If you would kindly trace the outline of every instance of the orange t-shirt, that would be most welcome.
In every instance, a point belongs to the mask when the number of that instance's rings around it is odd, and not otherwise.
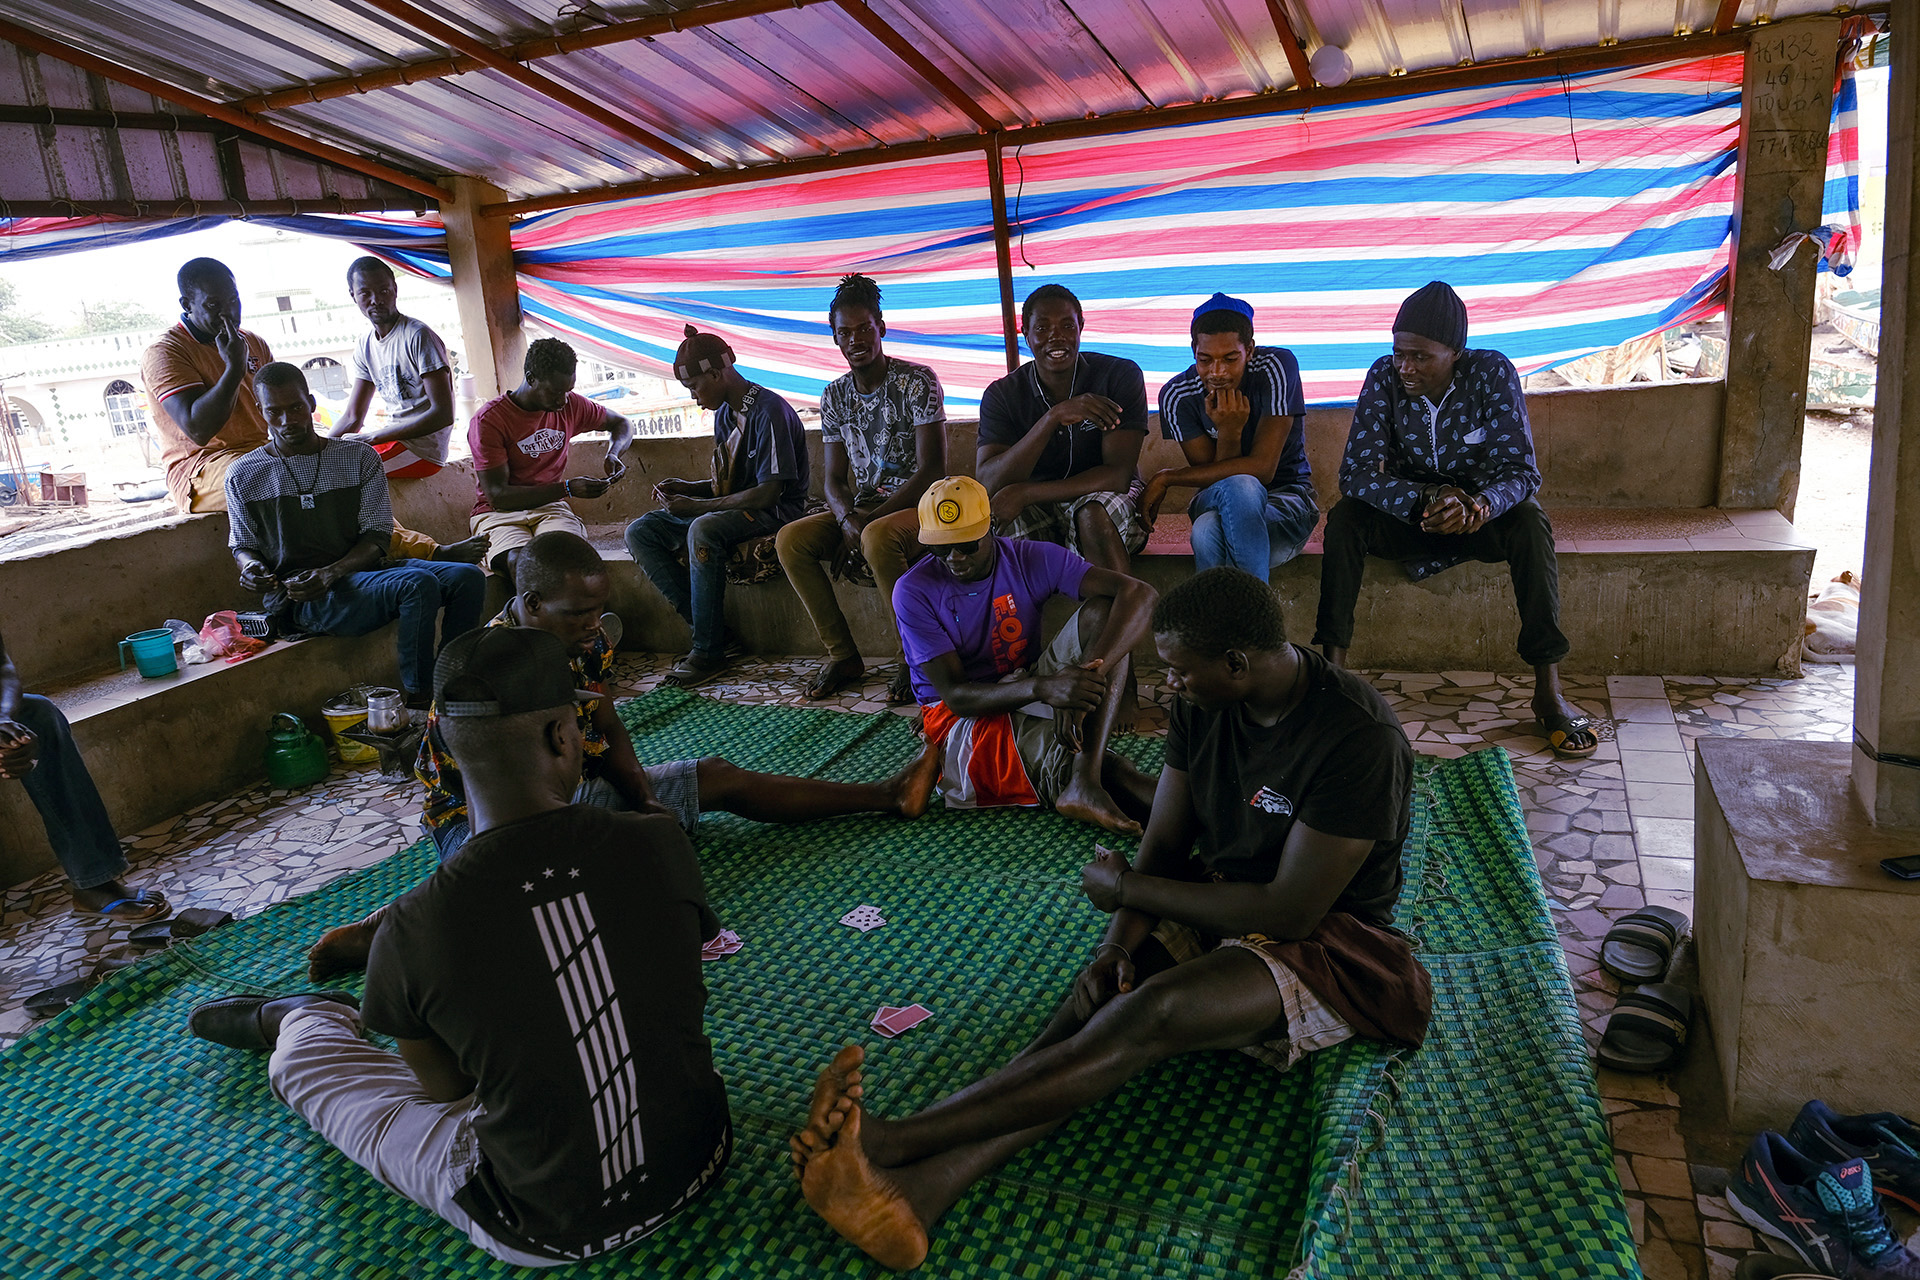
[[[252,384],[252,374],[273,359],[269,347],[258,335],[242,329],[248,352],[247,376],[236,393],[228,422],[205,445],[197,444],[181,430],[164,407],[165,398],[184,390],[210,387],[219,381],[227,366],[217,346],[197,341],[183,324],[178,322],[142,354],[141,373],[160,438],[168,491],[179,510],[187,511],[191,500],[191,481],[206,454],[251,450],[268,443],[267,427]]]

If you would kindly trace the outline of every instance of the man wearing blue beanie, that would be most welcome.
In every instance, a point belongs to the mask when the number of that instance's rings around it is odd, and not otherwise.
[[[1270,569],[1299,555],[1319,516],[1304,447],[1305,403],[1297,360],[1287,348],[1254,345],[1251,305],[1218,292],[1195,309],[1189,333],[1196,363],[1161,388],[1159,406],[1162,435],[1180,443],[1187,466],[1159,470],[1147,479],[1139,500],[1144,520],[1150,528],[1170,487],[1197,489],[1186,510],[1193,519],[1192,545],[1198,572],[1228,564],[1266,581]]]
[[[1365,560],[1369,554],[1399,560],[1415,581],[1467,560],[1508,564],[1521,620],[1517,652],[1536,672],[1534,707],[1549,745],[1560,758],[1591,757],[1599,742],[1588,721],[1563,695],[1557,669],[1570,647],[1558,624],[1557,566],[1551,525],[1534,497],[1541,484],[1519,375],[1511,362],[1497,351],[1467,349],[1467,307],[1450,286],[1434,280],[1405,299],[1393,324],[1393,352],[1372,364],[1362,385],[1340,472],[1341,498],[1327,518],[1315,643],[1336,665],[1345,665]]]

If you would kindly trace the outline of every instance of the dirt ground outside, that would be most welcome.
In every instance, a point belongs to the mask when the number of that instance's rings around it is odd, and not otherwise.
[[[1846,569],[1859,573],[1863,564],[1866,503],[1874,417],[1870,411],[1857,411],[1849,415],[1810,412],[1805,421],[1801,481],[1797,506],[1792,518],[1796,528],[1818,548],[1809,591],[1816,596],[1825,584]]]

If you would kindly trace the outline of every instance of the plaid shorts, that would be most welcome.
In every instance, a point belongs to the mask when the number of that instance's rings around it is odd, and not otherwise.
[[[1065,546],[1083,556],[1087,553],[1078,543],[1077,514],[1088,505],[1098,505],[1107,512],[1130,554],[1139,552],[1146,544],[1148,530],[1133,499],[1126,493],[1100,490],[1067,501],[1038,503],[1024,508],[997,532],[1006,537],[1045,541]]]
[[[1293,969],[1270,954],[1261,944],[1268,940],[1257,934],[1212,942],[1190,926],[1163,917],[1152,933],[1177,964],[1189,962],[1221,946],[1247,949],[1267,965],[1282,998],[1287,1027],[1285,1036],[1244,1047],[1239,1051],[1279,1071],[1286,1071],[1308,1053],[1336,1045],[1357,1035],[1352,1026],[1303,984]]]

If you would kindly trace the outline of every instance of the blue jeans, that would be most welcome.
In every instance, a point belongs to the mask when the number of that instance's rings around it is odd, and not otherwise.
[[[625,531],[625,542],[633,558],[673,608],[693,629],[693,653],[706,658],[718,658],[724,653],[724,620],[725,564],[733,546],[748,539],[777,533],[785,522],[773,511],[720,511],[692,517],[675,516],[663,511],[652,511],[632,522]],[[678,563],[684,552],[688,565]]]
[[[49,842],[68,879],[78,888],[93,888],[119,878],[128,867],[103,803],[74,742],[66,719],[51,700],[35,695],[23,695],[15,719],[38,738],[39,752],[36,765],[21,780],[45,827]]]
[[[1234,475],[1218,481],[1195,496],[1187,509],[1193,521],[1191,541],[1198,572],[1228,564],[1266,580],[1270,569],[1296,557],[1315,527],[1319,514],[1312,484],[1304,480],[1272,493],[1252,475]]]
[[[444,608],[445,618],[441,632],[447,640],[479,626],[486,592],[485,573],[475,565],[410,559],[392,568],[352,573],[319,600],[288,604],[289,614],[297,626],[312,633],[351,637],[368,634],[398,617],[400,621],[398,644],[402,680],[409,695],[431,695],[436,646],[436,625]]]

